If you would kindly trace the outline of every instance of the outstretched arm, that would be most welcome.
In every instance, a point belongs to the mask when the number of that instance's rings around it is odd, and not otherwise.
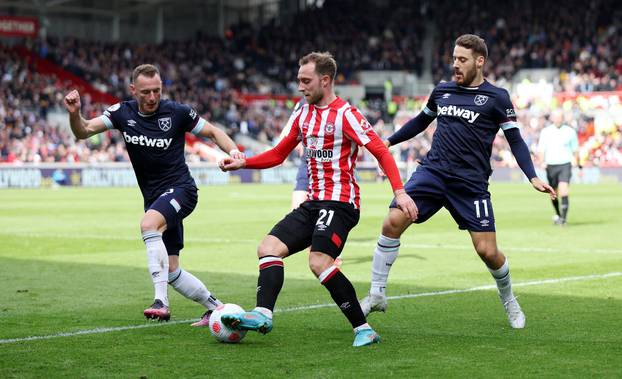
[[[415,117],[411,119],[407,122],[397,131],[388,138],[389,145],[387,147],[395,145],[412,138],[424,131],[435,118],[435,117],[429,115],[422,111]]]
[[[221,129],[215,126],[206,120],[203,127],[196,135],[203,138],[208,138],[212,140],[222,151],[227,153],[234,158],[243,159],[245,155],[239,151],[234,141]]]
[[[556,199],[556,191],[537,177],[528,147],[522,138],[518,128],[511,128],[503,131],[509,144],[512,152],[515,157],[520,168],[527,177],[535,189],[541,192],[545,192],[550,194],[551,199]]]
[[[396,163],[388,149],[374,133],[369,133],[370,140],[365,146],[376,158],[378,160],[379,164],[389,179],[394,193],[397,206],[413,221],[417,220],[418,210],[412,198],[405,192]]]
[[[250,158],[244,159],[225,158],[219,162],[219,167],[224,171],[236,170],[241,168],[262,169],[274,167],[282,163],[296,146],[299,142],[297,138],[296,129],[281,140],[275,147],[256,156]]]
[[[80,96],[77,90],[73,90],[67,94],[64,99],[64,107],[68,110],[71,129],[75,137],[79,139],[85,139],[107,130],[107,127],[101,118],[96,118],[89,120],[83,118],[80,113],[81,105]]]

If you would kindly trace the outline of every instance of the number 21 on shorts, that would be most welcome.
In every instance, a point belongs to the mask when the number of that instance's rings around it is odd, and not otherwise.
[[[321,225],[330,226],[330,224],[333,218],[334,214],[334,210],[330,210],[320,209],[319,213],[320,217],[318,219],[316,223],[316,225]],[[328,218],[324,224],[324,219],[325,219],[328,214]]]
[[[488,199],[483,199],[481,200],[477,200],[472,203],[474,203],[476,216],[477,218],[481,218],[481,214],[482,210],[485,218],[489,217],[488,203]]]

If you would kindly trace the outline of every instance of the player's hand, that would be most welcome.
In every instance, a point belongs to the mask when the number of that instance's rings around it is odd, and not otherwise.
[[[555,200],[557,197],[557,195],[554,189],[549,185],[545,183],[541,180],[539,178],[535,177],[536,178],[531,179],[531,183],[534,188],[540,192],[547,193],[549,193],[551,200]]]
[[[245,163],[245,159],[237,159],[230,157],[226,157],[219,162],[219,167],[223,172],[237,170],[244,167],[246,162]]]
[[[77,90],[73,90],[67,94],[64,98],[63,100],[65,108],[67,109],[69,113],[74,113],[79,112],[81,108],[81,104],[79,92]]]
[[[384,142],[383,140],[384,145],[388,148],[392,147],[391,146],[391,144],[389,140],[385,140]]]
[[[404,189],[399,190],[395,191],[395,200],[397,207],[405,213],[407,217],[413,221],[413,222],[417,220],[418,214],[418,210],[416,205],[412,198],[406,193]]]
[[[246,158],[244,153],[240,152],[238,149],[234,149],[229,152],[230,157],[234,158],[235,159],[244,159]]]

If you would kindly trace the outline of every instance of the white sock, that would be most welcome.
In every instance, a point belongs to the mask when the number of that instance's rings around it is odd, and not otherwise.
[[[204,284],[204,283],[190,273],[179,268],[177,270],[168,274],[169,284],[179,293],[185,297],[201,304],[209,310],[213,310],[222,303],[217,299],[211,295],[211,293]]]
[[[388,237],[381,234],[379,237],[374,253],[372,265],[372,274],[370,294],[377,295],[386,296],[385,290],[386,288],[388,276],[392,265],[395,261],[399,252],[400,240]]]
[[[358,332],[360,330],[365,329],[369,329],[371,328],[368,323],[365,323],[353,329],[354,333]]]
[[[510,274],[509,269],[509,264],[507,258],[506,259],[502,266],[495,270],[488,268],[496,282],[501,299],[505,302],[511,300],[514,296],[512,291]]]
[[[167,306],[169,305],[167,293],[168,265],[169,266],[167,250],[162,240],[162,233],[155,231],[146,231],[141,234],[146,247],[148,268],[154,285],[155,293],[154,298],[162,301]]]
[[[273,313],[270,309],[263,307],[256,307],[252,310],[263,314],[264,315],[270,319],[274,318],[273,317]]]

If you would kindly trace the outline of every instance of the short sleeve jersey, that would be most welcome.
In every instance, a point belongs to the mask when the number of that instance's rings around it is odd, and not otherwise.
[[[140,113],[136,100],[131,100],[112,105],[100,117],[109,129],[118,129],[122,134],[140,188],[146,203],[152,201],[169,188],[179,186],[195,186],[195,181],[191,176],[184,157],[185,133],[190,132],[197,134],[205,125],[205,120],[197,115],[196,111],[190,107],[170,100],[162,100],[156,112],[148,115]]]
[[[479,87],[462,87],[453,82],[441,83],[433,90],[423,111],[428,115],[437,118],[437,128],[434,135],[431,148],[422,164],[430,166],[473,182],[486,184],[492,171],[490,161],[494,139],[500,128],[504,130],[518,127],[515,111],[507,91],[484,81]]]

